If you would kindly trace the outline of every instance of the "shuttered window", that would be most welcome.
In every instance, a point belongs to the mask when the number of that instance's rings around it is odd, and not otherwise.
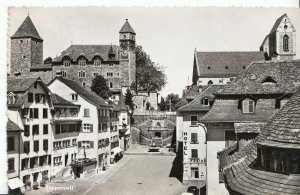
[[[90,109],[86,108],[84,110],[84,117],[89,117],[90,115],[89,110]]]
[[[244,101],[243,99],[243,103],[242,107],[243,113],[254,113],[255,109],[255,105],[254,101],[249,99],[245,99]]]
[[[25,142],[24,143],[24,153],[29,153],[30,151],[30,143],[31,142],[27,141]]]
[[[39,142],[40,141],[36,140],[34,142],[34,151],[37,152],[39,151]]]

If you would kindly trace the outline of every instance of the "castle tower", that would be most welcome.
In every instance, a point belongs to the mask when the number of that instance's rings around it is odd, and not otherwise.
[[[132,83],[136,81],[136,65],[135,50],[136,42],[135,38],[136,34],[132,27],[130,25],[128,21],[128,19],[127,18],[124,24],[119,32],[119,40],[121,51],[121,63],[124,67],[124,71],[125,77],[128,75],[129,80],[126,82],[123,83],[129,83],[125,85],[129,87]]]
[[[296,54],[296,30],[289,18],[286,14],[283,14],[282,16],[277,19],[273,27],[270,32],[266,37],[263,42],[260,48],[260,51],[263,51],[269,54],[273,59],[282,60],[290,60],[294,58]]]
[[[16,32],[11,38],[11,64],[10,62],[11,70],[11,75],[13,76],[17,74],[25,74],[30,72],[30,67],[36,65],[43,64],[43,40],[40,36],[33,23],[28,15]]]

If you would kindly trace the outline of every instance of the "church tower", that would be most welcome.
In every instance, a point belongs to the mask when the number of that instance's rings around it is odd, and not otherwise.
[[[270,32],[266,37],[263,42],[260,48],[260,51],[263,51],[269,54],[269,56],[273,58],[271,59],[284,60],[290,60],[294,58],[296,54],[296,30],[289,18],[286,14],[283,14],[282,16],[277,19],[273,27]]]
[[[33,23],[30,17],[28,15],[15,33],[11,38],[11,60],[10,64],[11,70],[11,76],[27,74],[30,72],[30,67],[37,65],[43,64],[43,40],[40,36]]]
[[[136,59],[135,52],[136,42],[135,38],[136,34],[132,27],[130,25],[128,21],[128,19],[126,19],[126,20],[119,32],[119,41],[121,50],[120,55],[121,64],[124,68],[123,71],[124,78],[128,78],[128,81],[123,82],[125,86],[131,86],[132,83],[136,81]]]

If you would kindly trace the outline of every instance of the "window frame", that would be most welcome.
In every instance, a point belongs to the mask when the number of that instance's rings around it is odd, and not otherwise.
[[[256,105],[254,100],[252,99],[247,98],[243,100],[242,101],[242,113],[245,114],[254,114],[255,112],[255,107]],[[252,102],[252,113],[250,110],[250,102]]]

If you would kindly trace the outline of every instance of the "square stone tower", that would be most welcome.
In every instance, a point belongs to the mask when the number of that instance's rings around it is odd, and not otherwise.
[[[30,67],[36,65],[43,64],[43,40],[40,36],[33,23],[30,17],[28,15],[26,18],[13,36],[11,36],[11,61],[10,65],[11,67],[11,72],[10,72],[12,76],[19,74],[28,74],[30,71]]]

